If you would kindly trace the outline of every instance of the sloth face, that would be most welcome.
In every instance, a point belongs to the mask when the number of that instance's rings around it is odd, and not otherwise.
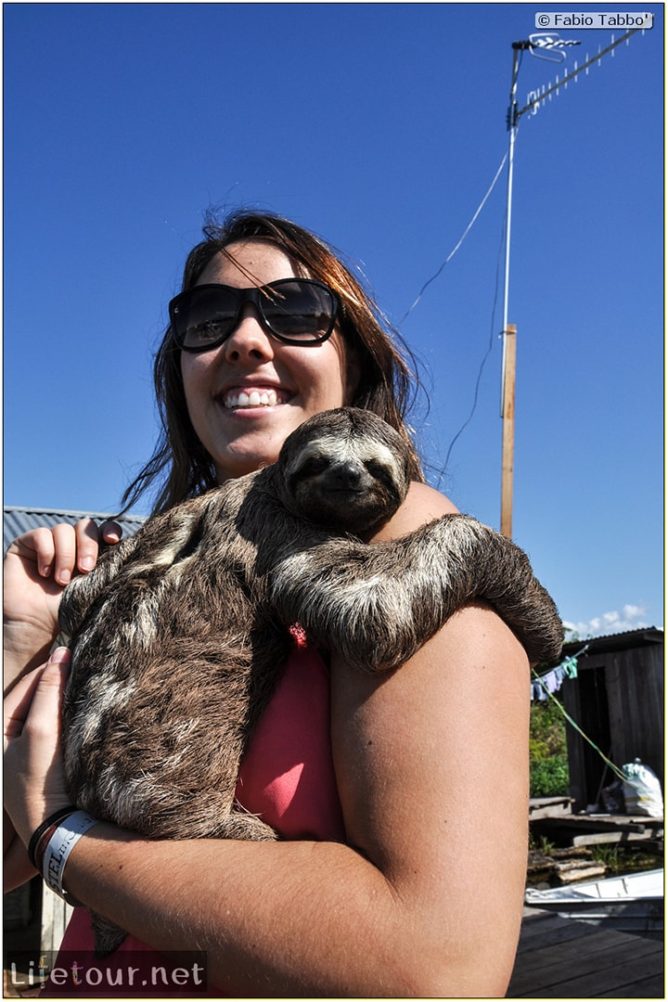
[[[289,509],[323,527],[360,535],[385,522],[398,508],[406,494],[408,483],[406,451],[402,439],[381,419],[365,411],[350,407],[321,413],[301,426],[285,443],[280,459],[283,471],[283,499]]]

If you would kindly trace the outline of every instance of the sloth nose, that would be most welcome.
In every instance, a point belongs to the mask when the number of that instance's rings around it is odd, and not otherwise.
[[[359,467],[352,463],[340,463],[331,470],[330,479],[333,486],[344,488],[354,488],[360,485],[361,473]]]

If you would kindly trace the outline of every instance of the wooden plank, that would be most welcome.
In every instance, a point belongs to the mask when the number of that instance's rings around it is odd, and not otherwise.
[[[66,927],[73,912],[73,908],[67,905],[64,901],[44,884],[42,891],[42,908],[40,952],[56,954],[60,948]]]
[[[550,948],[551,941],[536,948],[532,948],[524,952],[520,963],[517,967],[523,975],[540,970],[554,960],[555,951]],[[610,950],[611,939],[609,930],[603,930],[599,927],[591,926],[593,931],[591,935],[578,937],[577,952],[579,956],[590,956],[599,952]],[[565,953],[565,947],[560,951]]]
[[[574,847],[591,845],[596,844],[622,844],[630,842],[639,842],[651,840],[653,836],[651,832],[647,831],[642,833],[633,831],[615,832],[610,831],[608,832],[596,833],[573,836],[572,843]]]
[[[575,809],[586,807],[586,787],[584,769],[584,742],[574,728],[569,726],[566,730],[566,735],[569,781],[569,794],[573,799]],[[580,685],[577,680],[569,680],[568,684],[564,684],[562,688],[563,704],[566,711],[576,722],[581,723],[582,711]]]
[[[665,998],[663,991],[663,939],[641,937],[561,918],[557,915],[525,906],[520,941],[514,970],[507,997],[581,998],[594,997]],[[554,966],[561,969],[555,976]],[[554,978],[554,984],[544,983]]]
[[[651,956],[644,956],[633,961],[602,971],[598,971],[589,976],[575,979],[562,986],[562,990],[557,993],[557,997],[597,997],[603,992],[611,992],[618,997],[627,997],[631,995],[632,985],[639,980],[649,977],[661,977],[663,973],[663,951]]]
[[[626,761],[632,761],[634,755],[638,756],[657,773],[661,780],[663,776],[663,688],[662,684],[663,666],[661,655],[662,651],[656,648],[649,648],[644,650],[636,649],[632,651],[633,670],[628,672],[628,682],[633,703],[634,747]]]
[[[658,998],[663,999],[666,997],[664,976],[660,973],[637,981],[630,985],[624,987],[623,998]],[[619,989],[614,989],[600,993],[593,997],[619,997]]]
[[[609,958],[602,960],[603,954],[595,954],[584,966],[589,969],[581,974],[582,964],[577,961],[577,950],[572,951],[570,956],[564,956],[560,969],[560,979],[550,982],[554,974],[532,980],[529,988],[527,979],[521,980],[521,969],[509,988],[508,997],[575,998],[581,999],[598,996],[605,992],[615,993],[623,997],[627,988],[637,981],[662,975],[663,965],[663,949],[661,944],[635,937],[630,937],[639,951],[633,957],[619,961],[614,948],[605,952]],[[640,954],[639,943],[647,944],[654,949]],[[592,962],[598,956],[601,966]]]
[[[607,664],[604,669],[606,684],[611,742],[610,754],[613,761],[619,765],[627,761],[626,754],[626,731],[628,727],[628,716],[625,711],[625,687],[619,660],[615,659],[612,663]],[[613,782],[615,777],[608,771],[605,782],[608,786]]]
[[[523,922],[518,953],[523,953],[529,950],[541,948],[545,945],[555,944],[569,940],[580,939],[593,934],[597,931],[595,926],[563,919],[560,915],[543,912],[540,914],[548,917],[537,920]]]
[[[619,977],[626,978],[628,974],[619,972],[619,968],[628,969],[642,960],[639,977],[652,972],[646,965],[657,958],[662,962],[663,952],[661,944],[634,936],[607,933],[607,945],[601,947],[600,936],[596,941],[599,949],[591,953],[583,951],[583,947],[592,941],[572,942],[553,947],[547,947],[538,952],[543,955],[543,963],[536,966],[538,957],[532,957],[532,967],[526,971],[521,965],[511,979],[511,988],[514,995],[521,996],[527,993],[541,995],[557,988],[566,995],[564,988],[575,979],[592,978],[599,972],[618,971],[613,985],[619,984]]]
[[[602,879],[605,877],[606,869],[604,865],[591,861],[590,865],[582,866],[569,865],[565,863],[558,865],[557,875],[561,885],[576,885],[581,882]]]
[[[610,731],[613,745],[612,758],[616,763],[631,762],[637,755],[663,779],[663,740],[662,647],[634,647],[613,653],[605,669],[610,717]]]
[[[532,798],[530,802],[529,811],[529,815],[530,821],[547,817],[561,817],[566,815],[570,815],[572,807],[572,799],[569,797],[561,798]]]
[[[633,814],[635,815],[626,814],[622,815],[614,814],[598,813],[600,814],[581,815],[573,815],[573,817],[587,817],[594,823],[601,821],[612,823],[628,824],[639,825],[647,827],[663,827],[664,820],[663,817],[652,817],[648,815]]]
[[[531,797],[529,801],[530,811],[535,807],[540,808],[547,806],[563,804],[567,805],[571,802],[571,798],[565,795],[557,795],[559,796],[539,797]]]
[[[539,819],[541,823],[536,826],[539,830],[551,828],[589,828],[595,831],[629,831],[645,833],[645,818],[634,818],[630,816],[616,815],[603,815],[572,814],[562,816]]]

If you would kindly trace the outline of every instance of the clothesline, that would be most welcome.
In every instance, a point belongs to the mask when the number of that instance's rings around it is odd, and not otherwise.
[[[559,690],[566,678],[572,679],[577,678],[577,659],[588,650],[589,645],[585,644],[578,652],[566,658],[557,666],[541,676],[534,675],[534,679],[531,685],[531,700],[537,700],[541,702],[547,701],[550,695]]]
[[[623,781],[627,778],[624,774],[602,751],[586,734],[555,697],[553,693],[560,688],[565,678],[577,678],[577,659],[585,653],[589,645],[585,644],[577,653],[566,658],[559,666],[539,677],[532,668],[533,681],[531,688],[531,698],[534,699],[534,691],[538,692],[536,697],[541,701],[553,700],[564,717],[601,758],[611,770],[615,776]]]

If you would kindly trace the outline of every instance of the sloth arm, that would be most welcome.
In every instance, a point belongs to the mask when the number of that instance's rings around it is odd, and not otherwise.
[[[301,841],[254,843],[232,841],[148,842],[108,825],[99,825],[80,840],[69,858],[65,883],[73,895],[157,949],[206,949],[211,981],[231,995],[455,997],[503,996],[510,975],[519,930],[526,862],[528,770],[528,663],[519,643],[490,609],[476,605],[462,609],[407,663],[395,672],[375,677],[332,664],[332,746],[348,844]],[[412,491],[395,525],[406,531],[451,508],[420,489]]]

